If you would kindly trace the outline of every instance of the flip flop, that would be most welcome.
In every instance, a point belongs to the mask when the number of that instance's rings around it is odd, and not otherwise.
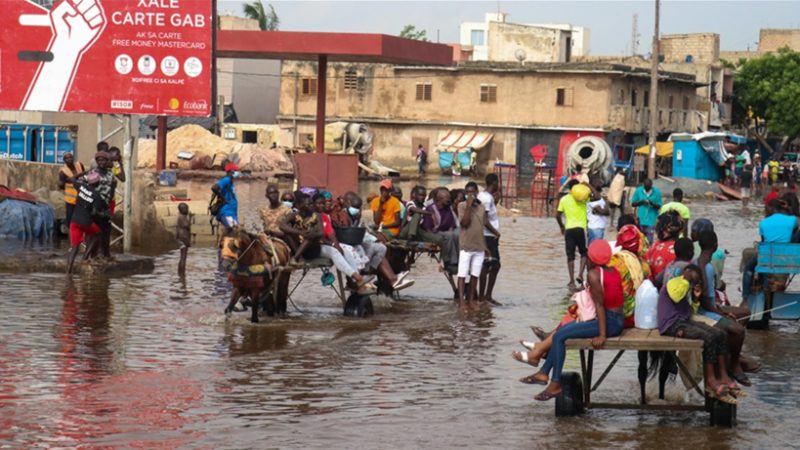
[[[722,402],[734,405],[738,404],[737,403],[736,398],[731,395],[726,389],[728,388],[723,385],[719,385],[716,390],[709,389],[708,387],[705,388],[705,392],[707,396],[718,400]]]
[[[520,379],[519,381],[526,384],[535,385],[545,385],[545,386],[549,383],[549,379],[548,381],[542,381],[536,378],[535,377],[536,373],[531,375],[527,376]]]
[[[529,351],[531,351],[534,349],[535,345],[535,343],[530,341],[520,340],[519,343],[525,348]]]
[[[743,398],[748,396],[747,392],[742,389],[734,383],[730,383],[728,386],[729,393],[735,398]]]
[[[405,280],[398,284],[397,282],[393,287],[393,290],[398,291],[400,291],[409,287],[410,287],[415,284],[415,280]]]
[[[554,394],[549,392],[545,390],[540,393],[534,397],[535,400],[540,401],[547,401],[552,399],[562,394],[562,392],[556,393]]]
[[[532,326],[530,327],[532,331],[537,337],[540,341],[544,341],[546,339],[548,334],[540,327],[536,326]]]
[[[537,367],[539,363],[539,359],[534,361],[528,359],[528,354],[529,353],[525,352],[514,351],[513,353],[512,351],[512,357],[517,361],[525,363],[534,367]]]
[[[752,383],[750,379],[742,372],[743,373],[736,374],[732,374],[732,376],[736,381],[737,382],[742,385],[748,387],[752,386]]]

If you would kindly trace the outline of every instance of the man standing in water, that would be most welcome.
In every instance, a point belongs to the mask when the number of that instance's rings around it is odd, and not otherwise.
[[[96,188],[99,195],[103,202],[110,208],[114,200],[117,181],[111,170],[112,164],[110,154],[105,151],[98,151],[95,158],[98,168],[94,169],[99,176],[99,181]],[[112,228],[111,215],[114,211],[109,211],[109,214],[105,215],[95,220],[101,230],[100,251],[103,257],[111,261],[110,244]]]
[[[486,221],[486,211],[477,198],[477,184],[473,182],[468,182],[465,188],[467,199],[458,206],[458,215],[460,219],[461,229],[459,239],[460,248],[458,264],[458,294],[460,307],[465,307],[465,295],[464,291],[466,279],[470,277],[469,292],[466,297],[467,305],[472,305],[476,298],[478,278],[481,274],[486,248],[486,242],[484,238],[483,231],[486,226],[491,227]]]
[[[425,175],[425,170],[427,163],[427,153],[425,149],[422,144],[419,144],[417,151],[416,157],[418,165],[418,171],[419,175]]]
[[[178,269],[179,275],[183,276],[185,273],[186,262],[188,254],[188,250],[191,245],[191,218],[188,205],[182,202],[178,206],[179,215],[177,220],[176,229],[176,235],[180,248],[180,257]]]
[[[87,258],[91,256],[97,246],[101,231],[96,222],[105,219],[109,216],[108,206],[102,198],[97,189],[101,178],[97,170],[92,170],[81,179],[72,178],[68,179],[75,186],[77,193],[73,219],[70,225],[70,242],[71,246],[68,256],[67,274],[72,273],[75,259],[85,235],[91,238],[87,243],[87,248],[86,252]]]
[[[636,207],[636,213],[640,227],[647,237],[649,244],[652,244],[654,240],[655,226],[660,209],[662,205],[662,195],[659,189],[653,186],[653,181],[648,178],[635,190],[631,200],[631,206]]]
[[[577,180],[573,179],[566,184],[568,193],[561,198],[558,205],[556,219],[565,240],[569,278],[568,288],[572,291],[579,289],[575,282],[581,283],[587,261],[586,230],[588,221],[586,203],[592,190],[588,186],[580,184]],[[578,278],[575,277],[574,268],[575,254],[576,248],[581,258]]]
[[[74,179],[83,174],[86,170],[84,166],[79,162],[76,163],[72,153],[67,152],[63,156],[64,165],[60,168],[58,184],[60,189],[64,190],[64,199],[66,211],[66,225],[69,227],[77,199],[77,191],[70,179]]]
[[[487,226],[484,227],[483,233],[489,255],[484,262],[484,267],[481,273],[479,298],[495,305],[500,305],[500,303],[494,300],[492,296],[493,289],[501,266],[499,251],[499,220],[494,196],[499,191],[499,179],[496,174],[490,173],[485,176],[486,188],[477,197],[486,212]]]
[[[212,196],[210,202],[209,208],[214,214],[219,222],[228,231],[234,227],[239,225],[238,218],[238,203],[234,185],[234,179],[240,177],[239,166],[233,163],[227,163],[225,166],[226,175],[212,186]],[[215,206],[215,201],[221,205]],[[216,207],[217,210],[212,210]]]

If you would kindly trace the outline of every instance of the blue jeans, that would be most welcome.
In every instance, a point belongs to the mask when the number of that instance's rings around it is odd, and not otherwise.
[[[547,374],[552,370],[551,381],[560,381],[566,354],[565,342],[569,339],[578,338],[592,338],[599,335],[599,321],[596,319],[588,322],[571,322],[559,328],[553,336],[552,345],[545,362],[541,368],[541,372]],[[606,311],[606,337],[612,337],[620,335],[623,330],[624,322],[624,318],[622,314]]]
[[[587,235],[588,239],[587,246],[592,244],[591,243],[596,240],[600,240],[604,238],[604,231],[606,231],[602,228],[598,228],[594,229],[590,227],[587,231]]]

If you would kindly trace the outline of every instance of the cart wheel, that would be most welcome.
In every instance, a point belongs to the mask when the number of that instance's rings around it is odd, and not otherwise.
[[[762,319],[756,321],[752,320],[748,321],[746,327],[749,329],[761,330],[765,330],[769,329],[769,322],[768,313],[763,315],[762,314]]]
[[[344,315],[347,316],[363,318],[372,316],[374,313],[373,304],[369,295],[352,294],[347,300],[344,310]]]
[[[561,377],[562,387],[562,394],[555,398],[555,413],[556,417],[566,417],[579,415],[584,412],[583,393],[583,387],[581,377],[577,372],[564,372]]]
[[[717,426],[730,428],[736,426],[736,416],[737,406],[733,405],[714,399],[709,398],[707,402],[710,402],[710,422],[711,426]]]

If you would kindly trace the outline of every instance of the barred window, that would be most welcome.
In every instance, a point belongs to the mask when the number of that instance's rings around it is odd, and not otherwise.
[[[432,101],[432,83],[416,83],[416,101]]]
[[[493,103],[497,101],[497,86],[493,84],[480,84],[480,102],[489,102]]]
[[[302,95],[310,95],[315,96],[317,93],[317,78],[302,78]]]
[[[349,69],[345,72],[344,83],[344,90],[358,90],[358,79],[357,74],[355,69]]]

